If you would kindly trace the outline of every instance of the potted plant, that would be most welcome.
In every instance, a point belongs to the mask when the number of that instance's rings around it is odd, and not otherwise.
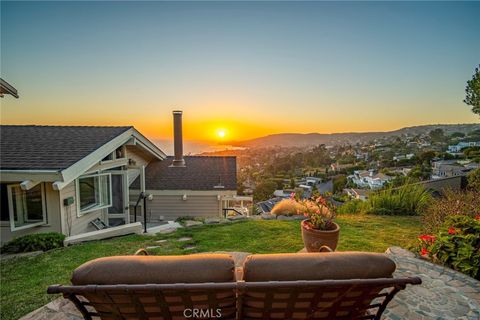
[[[301,222],[301,226],[302,236],[305,247],[308,252],[320,252],[323,246],[327,246],[332,250],[336,249],[339,237],[340,226],[333,221],[335,217],[335,207],[331,205],[323,198],[319,196],[319,197],[313,199],[300,201],[301,209],[299,213],[304,215],[307,218]]]

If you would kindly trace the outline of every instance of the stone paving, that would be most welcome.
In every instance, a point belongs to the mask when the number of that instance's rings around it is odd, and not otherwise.
[[[398,247],[391,247],[386,252],[390,258],[396,262],[397,268],[393,277],[418,276],[422,279],[422,285],[407,286],[407,290],[400,291],[390,303],[384,313],[384,319],[398,320],[405,319],[463,319],[476,320],[480,319],[480,282],[459,272],[429,262],[425,260],[416,258],[414,254]]]
[[[398,265],[393,277],[418,276],[424,281],[421,285],[411,286],[397,294],[389,304],[381,319],[400,320],[406,319],[411,320],[433,319],[437,320],[480,320],[480,282],[458,272],[415,257],[413,253],[398,247],[390,247],[386,253]],[[62,298],[59,298],[21,318],[21,320],[79,320],[83,319],[80,314],[70,302]],[[240,267],[249,253],[241,252],[227,252],[233,255],[236,267]]]

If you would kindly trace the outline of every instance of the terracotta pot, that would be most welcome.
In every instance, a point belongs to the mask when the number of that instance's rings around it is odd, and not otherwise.
[[[303,220],[301,223],[302,236],[305,247],[308,252],[319,252],[320,248],[325,245],[329,247],[333,250],[335,250],[337,246],[339,235],[340,228],[338,224],[334,223],[335,229],[331,230],[318,230],[309,228],[306,224],[310,220]]]

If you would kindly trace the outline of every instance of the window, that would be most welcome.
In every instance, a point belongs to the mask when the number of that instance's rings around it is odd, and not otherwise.
[[[44,184],[39,184],[29,190],[22,190],[19,185],[8,185],[8,190],[9,208],[11,231],[18,230],[36,226],[46,224],[46,211],[44,191]]]
[[[103,174],[99,174],[84,176],[77,179],[77,193],[78,217],[88,212],[104,208],[110,207],[112,202],[111,187],[111,176],[108,172]]]

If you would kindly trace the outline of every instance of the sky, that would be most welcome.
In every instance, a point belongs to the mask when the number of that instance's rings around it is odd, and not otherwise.
[[[17,88],[20,98],[1,98],[1,124],[97,125],[133,125],[150,139],[170,139],[172,135],[172,109],[184,110],[184,138],[193,141],[237,141],[280,132],[321,133],[364,131],[385,131],[422,124],[480,122],[463,102],[465,85],[480,62],[479,22],[480,2],[89,2],[9,2],[1,1],[1,77]]]

